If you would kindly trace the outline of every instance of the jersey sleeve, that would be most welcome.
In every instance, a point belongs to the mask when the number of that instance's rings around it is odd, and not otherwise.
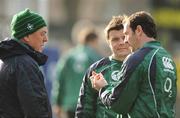
[[[85,74],[83,78],[83,80],[80,90],[77,106],[75,115],[76,117],[77,118],[95,118],[96,112],[96,103],[98,95],[98,92],[96,91],[92,88],[90,79],[89,79],[91,75],[91,69],[88,69],[88,70]]]
[[[67,58],[62,58],[59,62],[56,69],[56,80],[57,84],[56,82],[57,85],[53,87],[54,89],[55,90],[56,90],[57,93],[54,94],[54,101],[56,105],[61,106],[62,104],[63,98],[65,95],[65,87],[66,77],[67,79],[66,75],[68,71],[68,63],[69,59],[66,57]],[[54,92],[56,91],[52,91]]]
[[[111,85],[106,86],[99,91],[99,96],[104,105],[116,112],[120,114],[124,114],[128,113],[132,106],[138,94],[141,80],[140,79],[141,77],[139,76],[144,76],[140,73],[143,71],[141,64],[143,62],[144,58],[151,50],[152,49],[144,49],[146,50],[141,50],[137,53],[133,54],[125,61],[121,67],[120,75],[119,80],[116,86],[115,87],[109,86]]]

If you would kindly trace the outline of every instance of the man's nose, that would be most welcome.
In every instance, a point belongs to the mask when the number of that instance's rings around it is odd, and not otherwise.
[[[128,38],[126,37],[125,36],[124,43],[128,43]]]
[[[122,39],[121,39],[117,42],[120,44],[124,44],[124,40]]]
[[[44,42],[47,42],[48,40],[48,36],[45,36],[43,39]]]

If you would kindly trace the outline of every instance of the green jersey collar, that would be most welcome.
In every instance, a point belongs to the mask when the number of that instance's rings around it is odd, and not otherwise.
[[[161,46],[160,42],[158,41],[152,41],[145,43],[143,47],[147,47],[160,48]]]

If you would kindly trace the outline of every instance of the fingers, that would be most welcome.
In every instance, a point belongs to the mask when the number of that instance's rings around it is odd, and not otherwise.
[[[107,85],[107,82],[104,78],[102,73],[97,73],[94,71],[92,71],[92,76],[90,77],[92,88],[97,89],[95,90],[99,90],[106,85]]]
[[[92,76],[94,76],[98,74],[94,71],[92,71]]]
[[[92,73],[93,78],[99,80],[100,78],[100,73],[96,73],[94,70]]]
[[[95,82],[96,84],[96,80],[99,80],[101,75],[100,74],[95,72],[96,71],[92,71],[92,76],[90,76],[90,80],[92,85],[92,88],[95,88],[96,87]]]
[[[100,78],[103,78],[103,74],[101,73],[99,73]]]
[[[94,71],[92,71],[92,76],[90,77],[91,81],[93,79],[100,79],[100,77],[99,73],[97,73]]]

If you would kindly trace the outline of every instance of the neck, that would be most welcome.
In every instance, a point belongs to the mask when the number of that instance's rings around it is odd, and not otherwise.
[[[153,38],[149,38],[151,37],[144,36],[141,40],[140,47],[143,47],[144,44],[151,41],[155,41],[155,39]]]
[[[123,61],[126,57],[128,55],[124,56],[119,56],[119,57],[114,55],[113,53],[112,58],[119,61]]]

